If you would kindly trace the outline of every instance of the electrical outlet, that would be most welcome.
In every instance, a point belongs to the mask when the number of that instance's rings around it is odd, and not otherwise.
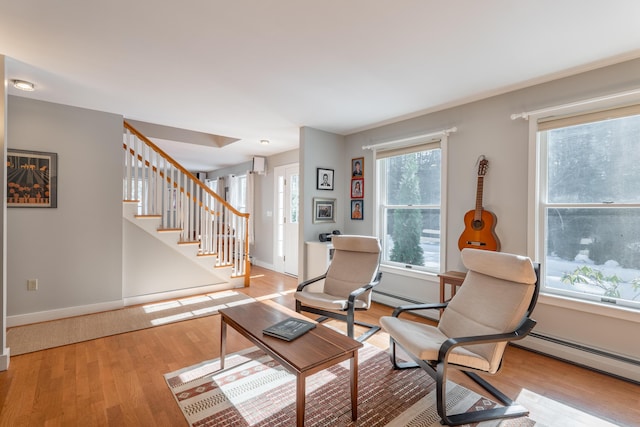
[[[28,291],[34,291],[38,290],[38,280],[36,279],[29,279],[31,280],[27,280],[27,287]]]

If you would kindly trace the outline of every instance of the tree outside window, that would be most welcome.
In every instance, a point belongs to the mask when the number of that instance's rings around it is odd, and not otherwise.
[[[542,155],[540,162],[546,172],[541,175],[541,194],[540,201],[542,217],[538,227],[543,247],[546,273],[544,291],[609,303],[640,307],[640,167],[640,114],[610,119],[605,119],[572,125],[556,127],[539,132],[538,137]]]
[[[417,151],[384,158],[378,160],[381,182],[380,201],[382,220],[382,229],[380,234],[384,236],[382,243],[383,248],[382,263],[397,266],[439,272],[440,266],[440,215],[441,149],[437,146],[431,146]]]

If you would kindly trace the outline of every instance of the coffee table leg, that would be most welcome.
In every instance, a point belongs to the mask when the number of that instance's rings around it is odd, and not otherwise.
[[[296,423],[298,427],[304,427],[305,409],[306,387],[305,382],[305,378],[303,374],[298,374],[296,380],[296,415],[297,421]]]
[[[352,420],[356,421],[358,416],[357,409],[358,382],[358,350],[355,350],[351,359],[350,360],[350,369],[351,377],[350,381],[351,391]]]
[[[226,342],[227,326],[225,321],[223,317],[221,320],[221,344],[220,365],[220,369],[224,369],[224,365],[226,352]]]

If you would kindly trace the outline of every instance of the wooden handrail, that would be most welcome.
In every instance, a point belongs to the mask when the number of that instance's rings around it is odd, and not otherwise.
[[[192,180],[202,189],[233,212],[235,214],[242,217],[249,217],[249,213],[244,213],[239,211],[204,184],[194,175],[182,166],[155,144],[125,121],[124,122],[124,127],[132,133],[142,140],[162,157],[180,171]],[[139,155],[137,160],[144,161],[146,166],[152,167],[154,171],[157,171],[156,167],[150,164]],[[180,187],[180,192],[186,193],[188,197],[195,199],[192,195],[187,192],[184,188]],[[163,173],[159,172],[160,175],[168,181],[166,182],[172,183],[168,177],[165,178]],[[136,154],[131,149],[131,154],[134,155]],[[177,188],[177,183],[172,184]],[[126,150],[126,144],[122,145]]]

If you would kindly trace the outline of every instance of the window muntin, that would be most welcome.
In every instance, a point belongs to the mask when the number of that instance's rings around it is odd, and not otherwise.
[[[438,144],[422,146],[413,150],[406,150],[399,154],[377,159],[377,168],[380,179],[380,198],[379,202],[382,251],[381,264],[434,272],[440,272],[441,228],[441,150]]]
[[[538,132],[538,142],[540,146],[539,219],[538,228],[539,244],[545,264],[544,291],[589,300],[625,306],[640,307],[640,167],[640,115],[630,115],[611,119],[604,118],[587,122],[577,120],[577,125],[554,127]]]

